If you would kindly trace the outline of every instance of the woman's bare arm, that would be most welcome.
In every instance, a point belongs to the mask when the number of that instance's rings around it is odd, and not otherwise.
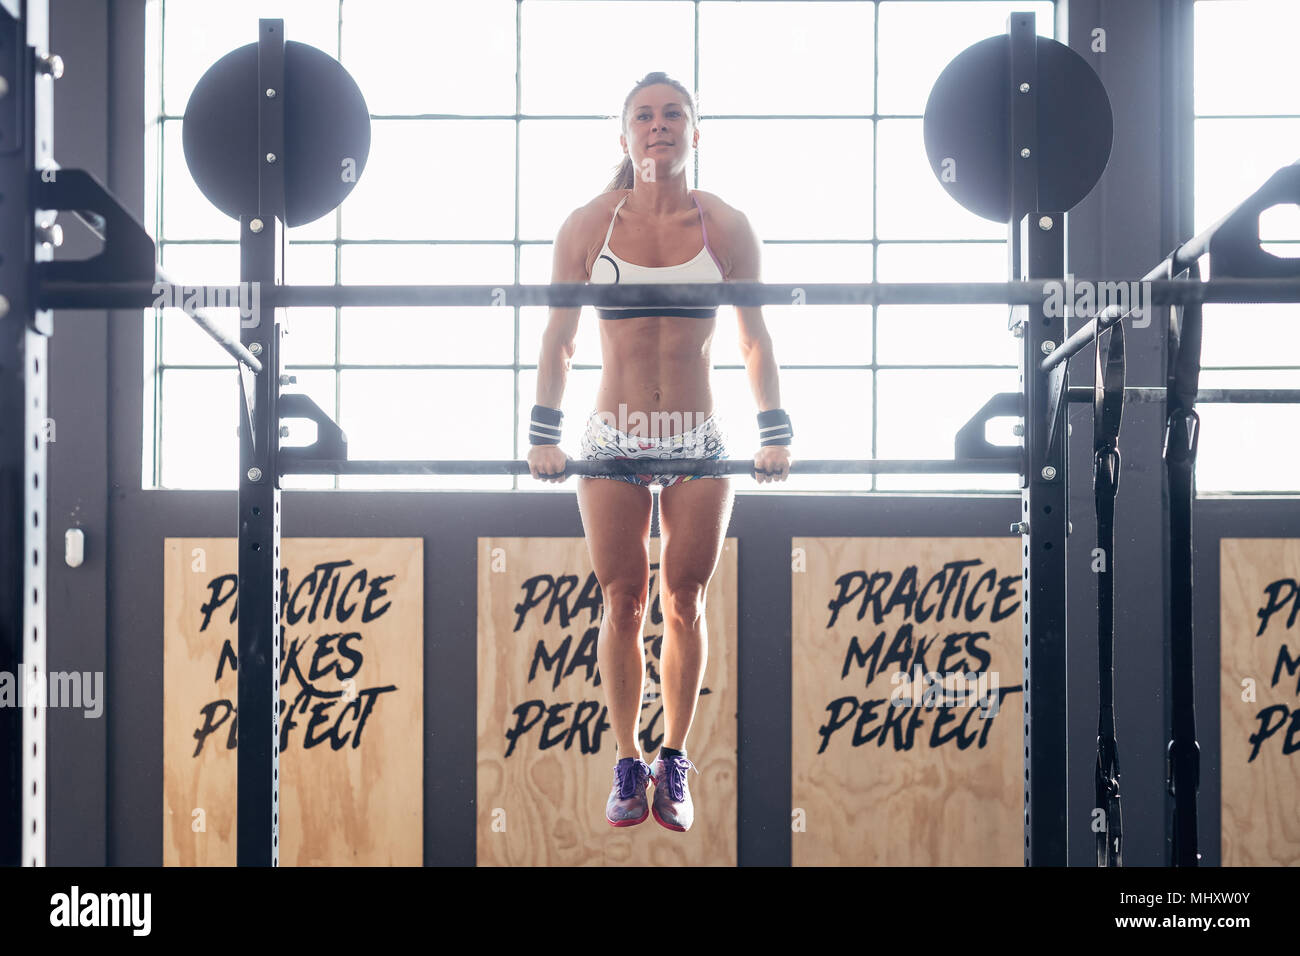
[[[762,314],[761,306],[737,306],[739,321],[739,343],[751,387],[760,413],[780,408],[778,368],[771,339]],[[761,245],[745,214],[733,209],[731,213],[731,227],[728,231],[731,269],[727,281],[761,281]],[[790,471],[791,459],[787,445],[762,445],[754,457],[755,477],[759,483],[785,480]]]
[[[536,404],[554,409],[560,407],[573,355],[581,308],[552,308],[542,338],[538,363]],[[572,212],[558,231],[553,248],[552,282],[583,282],[589,279],[585,263],[586,253],[583,242],[583,209]],[[537,444],[530,447],[528,458],[530,472],[534,478],[552,482],[562,482],[567,476],[567,457],[557,444]]]
[[[575,346],[581,308],[552,308],[543,335],[538,363],[537,404],[553,408],[560,407]],[[552,282],[586,282],[589,278],[585,264],[586,254],[582,226],[585,219],[582,208],[572,212],[559,229],[553,247]]]
[[[764,320],[761,306],[737,306],[739,325],[739,343],[752,391],[760,412],[780,407],[778,370],[771,339]],[[731,269],[728,281],[761,281],[761,244],[744,213],[732,210],[733,221],[729,234]]]

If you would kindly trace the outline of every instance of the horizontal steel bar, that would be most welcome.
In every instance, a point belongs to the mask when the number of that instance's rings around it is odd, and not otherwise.
[[[1197,404],[1214,403],[1266,403],[1271,404],[1300,403],[1300,389],[1237,388],[1233,389],[1199,389],[1195,400]],[[1166,399],[1166,387],[1137,387],[1132,386],[1124,388],[1125,403],[1163,403]],[[1091,403],[1094,399],[1094,388],[1090,386],[1070,386],[1068,399],[1073,403]]]
[[[1103,332],[1132,314],[1133,310],[1122,310],[1115,306],[1108,306],[1068,336],[1064,342],[1040,361],[1039,368],[1044,373],[1061,364],[1088,346],[1096,336],[1098,327]],[[1195,280],[1163,280],[1155,281],[1144,278],[1142,282],[1150,282],[1153,293],[1151,305],[1172,304],[1158,301],[1153,294],[1157,285],[1184,285],[1195,288],[1204,288],[1215,281],[1203,282]],[[1300,280],[1217,279],[1218,283],[1263,283],[1277,281],[1290,284]],[[1227,300],[1209,297],[1199,297],[1192,295],[1182,304],[1199,301],[1205,303],[1231,301],[1244,303],[1248,300]],[[1164,263],[1153,270],[1147,276],[1164,273]],[[1286,302],[1294,301],[1287,297],[1267,301]]]
[[[411,246],[527,246],[552,245],[555,238],[533,238],[511,237],[470,239],[462,238],[354,238],[336,236],[313,239],[295,239],[290,241],[290,247]],[[1004,238],[873,238],[864,236],[859,238],[763,238],[763,246],[794,245],[824,246],[847,245],[871,246],[936,245],[1006,245]],[[157,240],[156,246],[238,246],[240,240],[236,238],[171,238]]]
[[[200,309],[191,310],[185,309],[190,318],[238,362],[242,362],[247,365],[255,372],[261,372],[262,363],[254,356],[238,341],[227,335],[206,312]],[[72,210],[74,217],[79,220],[92,235],[101,242],[107,243],[105,217],[92,211]],[[170,286],[183,287],[156,265],[155,270],[156,281]],[[50,160],[49,165],[56,170],[62,168],[56,161]],[[85,308],[115,308],[109,304],[102,306],[88,306]]]
[[[723,304],[753,307],[763,305],[914,304],[1042,304],[1050,292],[1044,281],[987,283],[829,283],[779,284],[746,282],[656,284],[448,285],[304,285],[262,286],[258,291],[260,304],[267,307],[542,306],[573,308],[585,305],[616,306],[708,307]],[[160,297],[177,302],[200,294],[205,301],[239,301],[240,286],[186,286],[169,289],[142,282],[108,283],[44,282],[39,289],[41,308],[151,308]],[[1195,303],[1300,302],[1300,279],[1223,279],[1204,282],[1161,280],[1149,282],[1149,303],[1155,305]]]
[[[1209,251],[1210,242],[1221,227],[1243,207],[1254,200],[1257,190],[1200,233],[1180,245],[1147,273],[1141,281],[1152,283],[1152,289],[1159,282],[1173,281],[1167,277],[1183,273]],[[1045,373],[1064,362],[1083,349],[1096,335],[1098,329],[1104,331],[1123,318],[1127,317],[1132,311],[1121,311],[1117,306],[1109,306],[1070,335],[1062,345],[1040,361],[1039,369]],[[1204,298],[1186,300],[1203,302],[1226,301],[1239,301]],[[1194,280],[1180,280],[1199,286],[1209,284]],[[1151,304],[1186,304],[1156,301]],[[1293,301],[1288,298],[1271,301]],[[1299,159],[1290,165],[1300,165]],[[1257,280],[1236,280],[1241,281],[1261,281]]]
[[[520,460],[323,460],[297,461],[281,456],[281,474],[396,475],[405,474],[490,475],[527,475],[531,474],[528,462]],[[791,474],[869,474],[873,473],[1020,474],[1021,464],[1019,456],[986,459],[928,460],[875,459],[857,460],[791,460]],[[645,459],[629,461],[591,461],[571,458],[566,465],[566,475],[591,476],[645,473],[711,475],[754,474],[753,459],[735,459],[710,461]]]

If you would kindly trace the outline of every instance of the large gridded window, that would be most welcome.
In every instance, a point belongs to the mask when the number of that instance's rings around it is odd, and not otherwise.
[[[1194,230],[1200,232],[1258,188],[1276,169],[1300,159],[1300,85],[1296,78],[1295,39],[1300,30],[1300,4],[1292,0],[1198,0],[1194,7]],[[1275,493],[1300,491],[1294,436],[1300,432],[1300,409],[1296,405],[1216,404],[1197,407],[1202,423],[1198,450],[1197,485],[1199,492]],[[1295,304],[1269,305],[1213,305],[1204,308],[1201,388],[1300,388],[1300,311]],[[1300,257],[1300,206],[1277,206],[1260,217],[1262,248],[1278,256]]]
[[[1041,34],[1055,34],[1051,0],[887,0],[852,2],[509,0],[225,0],[150,0],[149,210],[164,267],[181,282],[237,280],[237,228],[198,194],[181,149],[181,116],[198,77],[225,52],[255,40],[258,17],[284,17],[287,36],[336,55],[358,82],[373,116],[369,163],[354,192],[334,214],[288,232],[287,283],[549,283],[553,237],[566,214],[601,192],[621,157],[617,112],[635,80],[661,69],[698,91],[700,138],[690,185],[719,195],[748,216],[763,242],[763,279],[769,282],[1000,281],[1006,278],[1005,228],[959,208],[934,180],[923,151],[921,114],[932,83],[951,58],[978,39],[1004,31],[1011,11],[1033,11]],[[346,430],[352,458],[523,458],[546,310],[545,308],[295,309],[286,312],[285,371]],[[795,455],[805,458],[952,458],[954,433],[993,393],[1017,390],[1017,341],[1006,333],[1004,307],[765,307],[780,373],[781,400],[796,425]],[[238,461],[236,378],[228,358],[179,314],[147,315],[145,482],[168,488],[234,488]],[[728,430],[732,458],[757,450],[756,405],[741,358],[735,309],[720,309],[713,347],[715,408]],[[1012,492],[1015,475],[795,476],[760,491]],[[594,406],[601,359],[595,310],[584,309],[565,397],[565,451],[577,458],[580,426]],[[290,476],[283,487],[575,490],[522,477],[393,476]],[[989,440],[1014,445],[1009,420]],[[289,444],[310,441],[294,427]]]

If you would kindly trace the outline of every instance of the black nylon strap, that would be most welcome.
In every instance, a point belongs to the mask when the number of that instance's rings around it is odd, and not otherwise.
[[[1194,469],[1199,432],[1199,417],[1193,407],[1198,389],[1201,354],[1202,306],[1195,302],[1179,309],[1171,306],[1168,339],[1167,416],[1165,435],[1165,456],[1170,512],[1170,658],[1171,737],[1167,751],[1167,789],[1173,803],[1169,822],[1170,864],[1176,866],[1199,866],[1200,857],[1197,841],[1197,790],[1199,786],[1199,749],[1195,727],[1194,674],[1192,515],[1195,493]],[[1197,262],[1188,267],[1188,280],[1199,281],[1201,277]]]
[[[1095,769],[1095,806],[1104,813],[1104,829],[1096,829],[1097,867],[1122,866],[1122,815],[1114,701],[1114,506],[1119,483],[1121,458],[1117,442],[1122,418],[1125,379],[1124,326],[1122,320],[1111,327],[1104,358],[1099,332],[1094,331],[1095,367],[1093,436],[1094,440],[1094,500],[1097,518],[1097,544],[1104,559],[1098,579],[1098,667],[1099,701],[1097,763]]]

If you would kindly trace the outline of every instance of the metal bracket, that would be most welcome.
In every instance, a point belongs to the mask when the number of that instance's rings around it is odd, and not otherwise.
[[[955,459],[970,458],[1006,458],[1010,447],[991,444],[985,437],[986,424],[989,420],[999,417],[1023,417],[1022,395],[1018,393],[997,393],[990,398],[980,410],[957,431],[954,442],[954,455]]]
[[[90,282],[155,281],[156,245],[144,228],[92,174],[84,170],[59,168],[35,171],[33,185],[35,204],[40,210],[73,211],[104,237],[103,249],[98,255],[85,259],[44,262],[37,264],[37,282],[62,281]]]
[[[279,403],[280,420],[293,419],[308,419],[317,423],[317,437],[314,443],[303,446],[280,446],[279,458],[282,463],[292,463],[325,460],[346,460],[348,456],[346,436],[338,424],[307,395],[298,393],[281,393]]]
[[[1220,223],[1209,241],[1208,250],[1211,257],[1211,273],[1214,278],[1238,277],[1243,278],[1274,278],[1300,276],[1300,259],[1283,258],[1263,251],[1259,234],[1259,214],[1274,205],[1300,202],[1300,161],[1278,170],[1251,196],[1236,208]]]

